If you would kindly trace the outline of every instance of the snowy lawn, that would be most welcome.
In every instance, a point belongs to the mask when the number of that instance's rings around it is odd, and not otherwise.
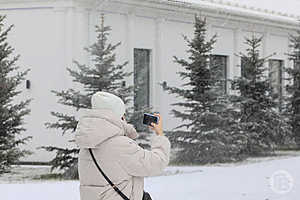
[[[145,184],[145,189],[150,192],[154,200],[248,200],[300,200],[300,156],[295,157],[284,158],[249,164],[241,164],[235,165],[229,164],[217,166],[183,167],[169,167],[166,169],[165,176],[147,178]],[[79,181],[46,181],[42,182],[38,181],[23,183],[15,183],[7,184],[2,181],[0,185],[0,200],[7,200],[79,200]],[[283,173],[272,177],[273,174],[283,170]],[[273,180],[273,191],[271,188],[271,180]],[[291,192],[285,192],[291,189]]]

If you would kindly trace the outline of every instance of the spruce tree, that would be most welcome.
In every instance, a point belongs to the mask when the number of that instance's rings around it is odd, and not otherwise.
[[[233,81],[233,87],[238,90],[239,94],[238,96],[233,96],[235,104],[240,110],[239,115],[240,126],[242,130],[247,138],[247,141],[243,150],[242,153],[251,156],[262,155],[272,153],[276,146],[284,144],[290,133],[290,129],[288,124],[279,111],[277,101],[274,95],[271,83],[265,63],[268,61],[268,57],[264,58],[260,56],[259,48],[262,41],[262,37],[257,37],[253,35],[251,38],[246,38],[245,44],[247,45],[246,53],[239,53],[241,60],[241,77],[237,78]]]
[[[227,95],[219,91],[223,86],[225,80],[220,77],[221,70],[220,65],[212,54],[213,46],[216,42],[216,35],[207,40],[206,20],[195,15],[194,38],[190,41],[185,35],[184,38],[189,48],[187,52],[189,56],[187,60],[174,57],[175,63],[179,64],[184,69],[178,73],[184,83],[181,87],[174,87],[163,85],[165,90],[183,100],[171,105],[175,107],[171,112],[175,117],[181,119],[182,123],[172,130],[167,132],[174,149],[177,149],[175,158],[172,162],[180,164],[193,163],[195,164],[233,161],[241,159],[239,154],[243,138],[238,131],[232,131],[230,128],[238,125],[235,121],[233,109],[228,106],[229,103]]]
[[[289,58],[293,63],[293,67],[291,68],[287,68],[286,70],[289,76],[287,79],[289,82],[286,86],[286,90],[288,94],[287,97],[286,101],[287,103],[285,109],[285,114],[288,116],[289,122],[292,127],[292,129],[295,141],[299,149],[300,147],[300,30],[299,32],[298,30],[296,35],[291,35],[290,38],[290,44],[291,52],[288,54]]]
[[[81,91],[73,89],[70,89],[62,91],[52,91],[58,97],[61,104],[73,108],[77,111],[81,109],[91,109],[91,96],[98,91],[104,91],[109,92],[121,97],[126,105],[132,96],[133,87],[124,85],[124,79],[132,74],[124,71],[124,67],[129,63],[125,62],[121,64],[115,64],[116,59],[116,55],[114,52],[121,43],[113,44],[108,43],[108,39],[111,29],[110,27],[104,25],[104,17],[102,14],[101,25],[96,27],[97,39],[95,43],[89,47],[85,49],[91,57],[92,61],[91,67],[75,61],[74,63],[78,70],[76,70],[69,68],[67,70],[72,77],[74,82],[81,84],[85,88]],[[52,165],[52,169],[59,169],[64,171],[64,175],[69,178],[78,178],[77,166],[79,149],[77,147],[73,148],[65,148],[48,146],[50,147],[42,147],[51,152],[56,150],[56,157],[51,161]],[[68,133],[71,134],[75,132],[78,121],[74,115],[70,115],[59,112],[52,112],[51,114],[57,118],[56,122],[46,124],[47,128],[62,130],[62,134]],[[132,116],[133,114],[129,112],[127,115]]]
[[[15,102],[15,98],[22,92],[18,89],[23,82],[29,70],[21,71],[19,66],[16,65],[20,55],[14,56],[14,49],[8,44],[7,39],[9,33],[12,29],[14,25],[12,25],[5,29],[5,16],[0,16],[0,174],[7,172],[11,169],[11,165],[19,161],[19,159],[30,153],[29,151],[21,150],[19,146],[26,143],[31,137],[21,137],[21,133],[25,131],[24,124],[24,117],[30,113],[28,106],[31,100],[25,100],[18,103]]]

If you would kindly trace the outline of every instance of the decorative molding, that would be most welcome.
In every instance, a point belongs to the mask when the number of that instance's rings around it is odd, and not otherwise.
[[[250,22],[256,24],[266,25],[288,29],[294,30],[298,29],[298,23],[297,18],[293,18],[289,17],[276,15],[272,16],[263,12],[259,13],[247,12],[247,10],[244,11],[240,10],[236,10],[225,7],[201,4],[199,0],[199,4],[183,3],[178,1],[154,0],[110,0],[110,4],[117,4],[120,6],[128,7],[133,6],[139,7],[139,9],[144,9],[146,8],[157,11],[157,10],[164,11],[166,14],[175,13],[175,16],[181,15],[179,16],[185,15],[190,16],[200,12],[205,14],[208,17],[220,19],[224,19],[224,15],[230,15],[229,21]]]
[[[129,7],[136,6],[140,8],[150,8],[156,12],[174,12],[177,14],[193,15],[200,12],[210,17],[214,17],[224,19],[224,15],[228,15],[232,16],[228,20],[252,21],[253,23],[281,27],[281,28],[298,29],[298,21],[300,17],[292,14],[278,12],[266,9],[256,8],[236,3],[236,4],[221,1],[211,0],[203,0],[198,3],[189,3],[177,0],[106,0],[47,0],[49,1],[41,0],[0,0],[0,9],[9,8],[24,8],[43,7],[47,5],[46,7],[61,7],[70,6],[91,8],[99,10],[105,8],[102,6],[109,4],[117,4]],[[235,8],[241,8],[239,10]]]
[[[258,7],[250,6],[236,2],[236,3],[225,1],[225,2],[221,0],[218,1],[214,0],[202,0],[202,1],[214,4],[217,6],[221,5],[222,6],[226,6],[234,8],[239,8],[244,9],[250,11],[255,11],[266,14],[272,14],[280,16],[288,17],[292,18],[299,19],[300,16],[296,16],[296,15],[274,10],[268,9],[263,9]],[[201,2],[197,3],[186,2],[182,0],[167,0],[167,1],[179,4],[189,5],[190,7],[197,6],[197,4],[201,4]]]

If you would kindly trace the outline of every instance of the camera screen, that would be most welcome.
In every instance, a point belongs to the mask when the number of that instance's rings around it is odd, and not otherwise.
[[[146,114],[145,112],[143,120],[143,124],[150,125],[151,125],[152,122],[157,124],[158,122],[158,117],[150,114]]]

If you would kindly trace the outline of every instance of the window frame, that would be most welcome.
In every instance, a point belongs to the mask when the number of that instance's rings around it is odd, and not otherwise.
[[[141,48],[134,48],[133,51],[133,78],[134,88],[135,90],[136,82],[136,76],[137,72],[136,65],[136,55],[137,51],[146,51],[147,57],[147,62],[148,60],[146,72],[147,74],[147,92],[146,105],[141,106],[144,107],[150,107],[151,89],[151,71],[152,55],[152,51],[151,49]],[[138,106],[136,106],[136,94],[134,90],[134,96],[133,103],[135,112],[141,108]]]
[[[221,78],[224,78],[224,84],[222,88],[223,92],[224,95],[229,93],[228,88],[229,85],[228,82],[229,69],[228,71],[229,63],[229,58],[231,58],[227,55],[221,54],[212,54],[211,57],[213,58],[217,57],[224,58],[225,60],[225,65],[222,70],[223,77]]]

